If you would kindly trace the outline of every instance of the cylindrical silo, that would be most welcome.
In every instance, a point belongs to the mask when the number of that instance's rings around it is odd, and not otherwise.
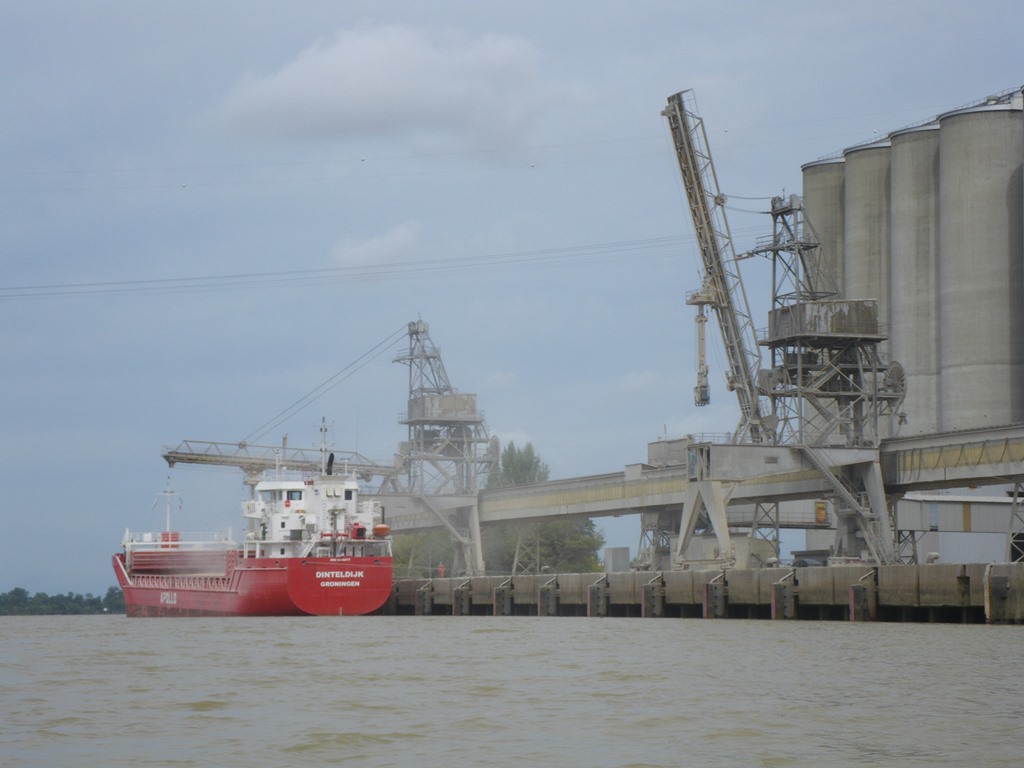
[[[1024,114],[1018,92],[1009,102],[993,103],[940,115],[939,178],[940,192],[939,261],[940,397],[943,430],[1000,426],[1024,420],[1024,252],[1024,212],[1022,206],[1022,164],[1024,160]]]
[[[846,164],[844,191],[845,230],[844,243],[844,296],[851,300],[873,299],[877,301],[877,315],[879,331],[886,336],[889,332],[890,316],[889,272],[889,208],[890,142],[886,140],[849,148],[844,151]],[[894,430],[889,420],[877,423],[877,436],[883,438],[891,436]],[[889,359],[889,346],[887,340],[878,344],[878,352],[885,359]]]
[[[889,204],[890,142],[887,140],[845,149],[844,218],[844,296],[851,300],[876,299],[878,303],[878,321],[883,333],[888,331],[889,320]]]
[[[844,192],[845,162],[843,158],[831,158],[801,165],[803,190],[802,205],[805,218],[814,229],[825,261],[831,271],[836,290],[843,295],[844,213]],[[816,290],[825,290],[825,286],[815,285]]]
[[[940,370],[938,328],[939,198],[939,123],[929,124],[895,132],[890,135],[890,352],[892,359],[901,363],[905,374],[906,394],[903,407],[908,422],[899,430],[903,436],[939,432],[939,386]]]

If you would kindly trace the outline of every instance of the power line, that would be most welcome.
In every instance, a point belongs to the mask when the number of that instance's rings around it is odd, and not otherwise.
[[[0,300],[173,292],[275,286],[287,284],[319,283],[328,280],[362,281],[406,277],[418,277],[455,272],[493,272],[556,264],[575,265],[627,258],[659,258],[679,255],[682,245],[693,242],[692,236],[666,236],[662,237],[492,254],[328,268],[228,274],[190,277],[25,285],[0,288]]]
[[[258,440],[287,420],[300,412],[338,385],[349,378],[383,353],[398,337],[407,332],[407,326],[405,324],[375,345],[286,408],[258,427],[239,442],[246,443]]]

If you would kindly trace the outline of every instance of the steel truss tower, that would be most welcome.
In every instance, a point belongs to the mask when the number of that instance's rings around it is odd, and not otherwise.
[[[444,495],[476,495],[481,481],[486,478],[494,462],[483,413],[477,410],[475,394],[458,393],[450,384],[438,348],[431,342],[426,322],[416,321],[408,325],[409,350],[394,360],[409,365],[409,387],[408,410],[400,422],[408,427],[408,441],[400,452],[406,460],[408,476],[407,492],[417,494]]]
[[[777,423],[779,444],[859,447],[877,445],[881,436],[879,426],[883,418],[903,419],[898,412],[904,393],[902,368],[898,363],[886,364],[879,353],[879,344],[887,338],[879,330],[876,300],[841,300],[812,228],[802,214],[800,199],[795,196],[772,199],[773,232],[771,242],[752,251],[756,254],[770,254],[772,260],[773,290],[767,337],[758,342],[770,350],[771,367],[759,373],[758,390],[770,398]]]
[[[450,384],[439,350],[430,339],[427,324],[420,320],[408,324],[409,350],[394,360],[409,366],[408,410],[399,422],[408,426],[408,439],[399,449],[407,474],[407,494],[419,497],[441,520],[460,545],[464,562],[455,564],[457,569],[471,573],[482,573],[484,568],[477,501],[478,490],[499,457],[497,442],[488,436],[483,413],[477,410],[475,394],[458,393]]]
[[[818,238],[804,216],[798,196],[772,199],[772,242],[753,251],[772,258],[773,289],[767,336],[759,343],[770,350],[771,367],[759,373],[758,390],[771,400],[779,444],[797,447],[832,486],[837,518],[836,555],[858,556],[861,550],[858,535],[877,563],[893,562],[897,557],[878,462],[844,464],[834,457],[843,448],[878,448],[881,421],[902,422],[903,416],[898,411],[904,396],[903,371],[899,363],[885,364],[878,349],[885,337],[879,330],[876,300],[840,299],[830,269],[818,246]]]

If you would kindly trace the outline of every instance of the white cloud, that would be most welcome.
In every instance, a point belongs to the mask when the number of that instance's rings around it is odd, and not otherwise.
[[[553,104],[558,90],[544,70],[542,54],[529,42],[514,36],[486,34],[470,39],[454,34],[431,34],[405,25],[342,29],[331,39],[317,41],[272,75],[244,80],[229,94],[222,112],[226,124],[239,131],[276,139],[325,140],[398,136],[432,144],[489,146],[496,142],[519,140],[548,105]]]
[[[338,264],[344,266],[365,266],[411,259],[415,256],[419,239],[419,224],[415,222],[404,222],[380,235],[362,240],[347,238],[338,242],[332,250],[332,258]]]

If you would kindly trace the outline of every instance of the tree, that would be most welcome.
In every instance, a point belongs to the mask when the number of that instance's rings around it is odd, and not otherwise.
[[[124,596],[122,590],[118,587],[112,586],[109,587],[105,596],[102,601],[103,608],[106,612],[113,613],[124,613],[125,609]]]
[[[0,615],[16,615],[23,614],[28,612],[29,599],[29,593],[23,588],[17,587],[7,593],[0,595]]]
[[[123,595],[119,587],[110,587],[103,599],[88,592],[84,595],[70,592],[51,596],[40,591],[30,597],[26,589],[18,587],[6,593],[0,593],[0,615],[64,615],[110,613],[124,613],[125,609]]]
[[[521,450],[516,447],[514,442],[510,441],[502,451],[499,461],[492,467],[487,484],[487,488],[496,488],[529,484],[547,481],[549,477],[549,467],[541,461],[535,453],[531,442],[527,443],[525,447]]]
[[[505,524],[486,530],[484,544],[484,555],[490,571],[511,573],[547,570],[551,572],[574,573],[600,571],[598,552],[604,543],[604,538],[590,519],[576,518],[539,523],[523,522]],[[549,480],[549,468],[536,454],[531,442],[521,450],[510,441],[503,450],[499,461],[492,470],[488,479],[488,489],[530,484]]]

